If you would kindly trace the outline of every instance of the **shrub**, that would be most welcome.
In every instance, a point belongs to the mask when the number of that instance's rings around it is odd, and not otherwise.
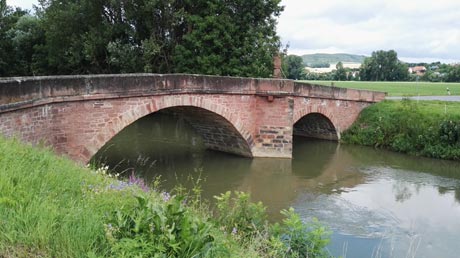
[[[253,236],[259,231],[263,231],[267,220],[266,209],[261,202],[255,203],[250,202],[250,195],[243,192],[235,192],[235,197],[232,197],[232,193],[230,191],[214,197],[217,201],[217,209],[218,213],[215,220],[218,226],[222,228],[225,232],[233,234],[238,234],[246,238]]]
[[[459,160],[459,155],[457,150],[460,148],[460,117],[456,114],[452,115],[433,113],[428,104],[418,104],[414,101],[404,100],[400,102],[386,101],[371,106],[363,110],[359,118],[342,136],[342,141],[346,143],[358,144],[370,146],[386,148],[394,151],[436,158]]]
[[[312,257],[310,258],[319,257],[331,257],[325,250],[325,248],[328,244],[330,240],[329,236],[330,232],[315,219],[312,220],[312,222],[307,224],[302,222],[299,215],[295,212],[293,208],[291,208],[280,212],[286,217],[281,224],[275,224],[273,227],[273,235],[283,243],[284,249],[284,257],[296,257],[305,258]]]
[[[141,196],[136,197],[138,202],[134,209],[127,210],[119,209],[111,215],[106,226],[106,234],[111,246],[112,255],[116,257],[205,257],[209,255],[211,250],[214,239],[211,233],[211,224],[187,210],[183,202],[184,198],[175,196],[171,197],[164,193],[163,196],[164,201],[160,202]]]

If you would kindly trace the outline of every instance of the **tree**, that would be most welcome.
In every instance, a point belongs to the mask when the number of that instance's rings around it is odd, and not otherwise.
[[[16,55],[14,43],[11,38],[11,34],[16,24],[21,17],[27,14],[27,11],[23,10],[19,8],[14,9],[7,5],[5,0],[0,0],[0,76],[6,76],[17,75],[15,72],[17,60],[15,56]]]
[[[273,56],[279,52],[280,44],[279,38],[276,34],[276,19],[284,8],[280,6],[280,0],[234,0],[230,1],[210,0],[185,0],[184,13],[186,31],[180,42],[175,47],[174,54],[175,72],[258,77],[270,77],[273,71]]]
[[[282,10],[279,0],[233,0],[229,1],[213,0],[85,0],[40,0],[44,28],[46,32],[46,47],[48,70],[54,74],[150,72],[167,73],[173,72],[224,75],[269,77],[273,70],[273,57],[279,50],[280,41],[275,29],[276,19]]]
[[[342,81],[347,80],[347,73],[344,67],[342,62],[338,62],[336,66],[336,70],[334,78],[335,80]]]
[[[446,81],[449,82],[460,82],[460,65],[455,65],[457,66],[452,66],[447,74]]]
[[[301,57],[299,56],[293,55],[289,55],[283,58],[283,68],[286,78],[291,79],[297,80],[300,79],[305,79],[306,77],[305,70],[305,66],[303,65],[303,61]]]
[[[8,55],[14,58],[9,65],[11,74],[23,76],[26,75],[33,75],[42,74],[43,72],[41,61],[43,57],[41,51],[41,47],[44,42],[44,31],[42,30],[40,21],[38,18],[28,14],[25,14],[19,18],[12,28],[9,29],[6,33],[6,39],[9,40],[12,45],[12,52]]]
[[[378,50],[380,51],[373,52],[371,57],[365,58],[364,62],[360,70],[361,80],[366,81],[404,81],[408,79],[409,75],[407,65],[398,60],[397,53],[393,50],[388,51]]]

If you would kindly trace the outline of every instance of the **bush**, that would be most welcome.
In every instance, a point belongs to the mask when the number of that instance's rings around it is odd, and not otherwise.
[[[460,117],[457,115],[441,115],[433,113],[428,108],[424,108],[423,103],[417,104],[416,102],[408,100],[404,100],[400,102],[386,101],[371,106],[363,110],[359,118],[342,136],[342,141],[347,143],[386,148],[394,151],[436,158],[459,160],[460,136]]]
[[[255,203],[250,202],[250,198],[249,194],[242,192],[235,192],[235,197],[232,197],[232,193],[229,191],[214,198],[217,200],[217,211],[216,222],[225,232],[233,234],[239,234],[245,238],[254,237],[258,231],[262,231],[266,225],[267,218],[266,209],[261,202]]]
[[[286,217],[281,224],[275,224],[273,228],[273,235],[283,243],[284,247],[284,257],[299,257],[303,258],[314,257],[330,257],[330,255],[326,253],[325,248],[331,240],[329,238],[330,232],[315,219],[311,223],[307,224],[303,223],[296,212],[292,208],[280,212]]]
[[[116,257],[208,257],[213,246],[214,238],[211,233],[212,225],[201,218],[192,213],[184,206],[183,197],[170,197],[166,194],[163,194],[164,202],[160,202],[141,196],[136,196],[138,203],[133,209],[126,210],[120,209],[113,213],[110,217],[106,226],[106,234],[111,246],[112,255]]]
[[[265,208],[262,203],[253,203],[249,201],[251,195],[241,192],[236,192],[233,198],[231,192],[227,192],[216,197],[218,213],[215,219],[216,225],[226,232],[234,236],[243,246],[257,243],[258,250],[263,256],[272,257],[330,257],[327,253],[325,249],[330,240],[329,236],[330,232],[315,219],[310,223],[303,223],[300,216],[292,209],[280,211],[285,217],[281,223],[270,225],[266,219]]]

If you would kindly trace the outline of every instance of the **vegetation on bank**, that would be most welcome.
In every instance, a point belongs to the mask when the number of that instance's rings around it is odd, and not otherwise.
[[[455,160],[460,160],[460,103],[455,102],[451,103],[431,101],[422,101],[418,102],[405,99],[401,101],[385,101],[373,105],[363,110],[358,119],[342,136],[342,141],[348,143],[379,147],[399,152],[435,158]]]
[[[143,181],[133,175],[123,181],[106,174],[106,169],[93,170],[76,166],[71,161],[57,157],[48,150],[33,148],[22,144],[15,140],[7,140],[0,138],[0,257],[329,257],[324,248],[328,244],[327,230],[317,223],[304,224],[292,209],[281,211],[286,216],[283,221],[274,225],[267,222],[264,206],[260,203],[251,203],[249,195],[241,192],[233,193],[228,192],[217,197],[217,208],[212,212],[200,197],[200,188],[192,189],[191,194],[179,187],[171,193],[159,191],[157,184],[151,188],[146,187]]]
[[[367,90],[379,91],[383,92],[387,92],[389,96],[444,96],[448,95],[447,87],[452,95],[460,95],[460,83],[448,83],[414,82],[371,82],[349,81],[305,81],[305,82],[327,86],[331,86],[332,85],[336,87],[349,88]]]

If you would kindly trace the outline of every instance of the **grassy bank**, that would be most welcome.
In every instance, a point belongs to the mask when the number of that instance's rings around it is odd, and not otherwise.
[[[389,96],[415,96],[419,95],[424,96],[440,96],[447,95],[447,88],[449,88],[451,95],[460,95],[460,83],[442,83],[420,82],[375,82],[353,81],[306,81],[310,83],[323,85],[327,86],[331,86],[332,82],[336,87],[359,89],[387,92]]]
[[[460,103],[428,101],[422,101],[418,102],[407,100],[401,101],[385,101],[371,106],[362,111],[358,120],[354,123],[352,127],[343,134],[342,140],[347,143],[357,144],[384,148],[399,152],[436,158],[456,160],[460,160]]]
[[[298,215],[291,210],[282,211],[286,218],[279,224],[271,225],[266,220],[265,208],[259,203],[250,203],[248,194],[240,193],[225,193],[218,197],[216,210],[211,212],[199,197],[199,188],[193,189],[193,194],[187,194],[180,188],[171,193],[146,189],[142,180],[132,176],[127,180],[121,181],[107,175],[104,169],[93,170],[76,166],[70,161],[57,157],[49,151],[25,146],[14,140],[5,140],[0,137],[0,258],[17,257],[308,257],[327,257],[324,248],[328,241],[326,229],[317,223],[307,225],[302,223]]]

